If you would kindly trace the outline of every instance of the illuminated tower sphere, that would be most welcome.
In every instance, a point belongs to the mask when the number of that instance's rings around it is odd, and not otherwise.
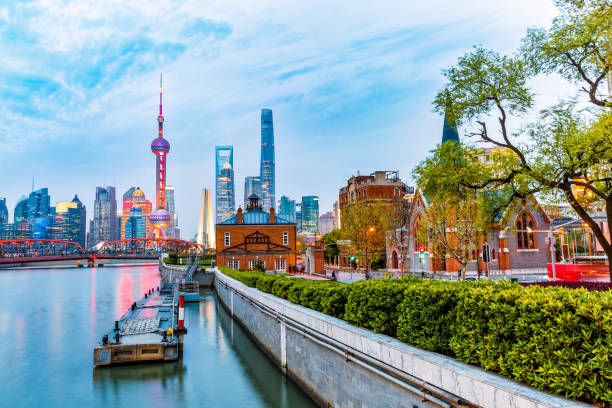
[[[156,209],[149,215],[149,220],[153,228],[151,233],[158,238],[165,237],[166,228],[170,220],[170,215],[166,208],[166,156],[170,149],[170,144],[163,136],[163,124],[164,120],[162,112],[162,78],[160,74],[160,96],[159,115],[157,119],[158,123],[158,136],[151,144],[151,149],[156,157]]]

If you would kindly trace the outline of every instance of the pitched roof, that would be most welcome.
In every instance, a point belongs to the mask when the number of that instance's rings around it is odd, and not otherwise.
[[[269,224],[270,219],[270,215],[266,212],[259,208],[250,210],[243,212],[243,224],[250,225],[260,225]],[[275,215],[275,224],[270,225],[281,224],[281,225],[288,224],[296,224],[283,216]],[[235,215],[223,221],[218,223],[219,224],[228,225],[237,224],[237,216]]]

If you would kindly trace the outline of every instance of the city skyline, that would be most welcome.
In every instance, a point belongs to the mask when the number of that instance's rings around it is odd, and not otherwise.
[[[7,114],[1,126],[0,146],[4,154],[0,169],[3,174],[28,162],[26,170],[17,172],[1,191],[11,215],[19,197],[29,191],[33,176],[37,187],[48,187],[55,200],[69,200],[77,193],[86,207],[93,208],[95,185],[113,185],[120,191],[139,184],[149,197],[153,195],[149,154],[143,151],[154,131],[150,118],[158,102],[150,95],[161,70],[171,81],[166,93],[173,146],[173,166],[168,173],[168,182],[177,187],[176,203],[186,236],[194,236],[198,217],[200,189],[189,186],[214,186],[212,149],[230,136],[241,165],[236,171],[235,181],[259,172],[258,110],[265,106],[275,111],[276,142],[276,194],[297,197],[310,193],[320,195],[322,212],[330,210],[341,182],[359,169],[365,172],[392,166],[407,178],[412,167],[439,141],[440,115],[431,112],[431,99],[442,83],[439,72],[476,43],[503,51],[515,49],[528,26],[547,24],[556,12],[551,1],[491,3],[473,0],[468,5],[437,1],[435,6],[389,4],[394,13],[355,4],[350,18],[342,19],[340,27],[331,23],[329,17],[319,18],[317,4],[273,8],[268,2],[249,8],[245,17],[221,5],[203,11],[187,4],[175,9],[147,5],[92,10],[105,32],[101,37],[94,24],[77,25],[80,15],[70,7],[49,6],[41,16],[42,22],[33,19],[37,9],[45,6],[33,2],[28,10],[20,13],[13,5],[0,7],[0,19],[22,35],[3,42],[13,51],[0,77],[7,86],[0,89]],[[151,19],[167,18],[174,30],[151,34],[146,25],[133,23],[144,9],[152,13]],[[548,104],[568,89],[549,78],[532,85]],[[55,36],[57,21],[73,29]],[[300,22],[312,19],[318,23],[316,32]],[[75,62],[96,59],[100,63],[80,65]],[[325,166],[312,166],[314,157]],[[522,13],[527,4],[534,13]],[[50,155],[47,143],[54,144]],[[61,182],[71,177],[71,185]],[[109,52],[108,58],[95,57]]]

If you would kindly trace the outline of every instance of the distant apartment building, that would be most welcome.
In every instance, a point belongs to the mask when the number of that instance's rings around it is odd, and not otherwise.
[[[216,186],[216,219],[217,223],[229,218],[235,213],[235,198],[234,179],[233,146],[216,146],[215,151]]]

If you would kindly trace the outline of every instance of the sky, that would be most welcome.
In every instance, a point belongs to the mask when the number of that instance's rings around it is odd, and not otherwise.
[[[21,2],[0,0],[0,106],[4,115],[0,123],[0,197],[6,197],[11,219],[18,198],[34,189],[48,186],[52,204],[79,196],[91,217],[96,186],[116,185],[118,198],[131,186],[140,186],[148,197],[154,197],[155,159],[149,144],[156,137],[159,75],[163,71],[165,134],[171,145],[167,174],[168,185],[175,185],[176,206],[183,238],[191,239],[197,230],[201,188],[210,188],[214,195],[214,145],[233,145],[237,205],[242,203],[245,176],[259,175],[261,108],[273,109],[276,153],[276,198],[319,195],[321,213],[331,210],[339,190],[350,176],[381,170],[399,170],[401,178],[411,185],[410,171],[441,139],[443,118],[432,110],[432,99],[445,83],[441,71],[478,44],[508,54],[516,49],[529,26],[548,27],[557,12],[551,0],[317,1],[230,1],[34,0]],[[539,104],[553,103],[566,92],[554,79],[532,83]]]

